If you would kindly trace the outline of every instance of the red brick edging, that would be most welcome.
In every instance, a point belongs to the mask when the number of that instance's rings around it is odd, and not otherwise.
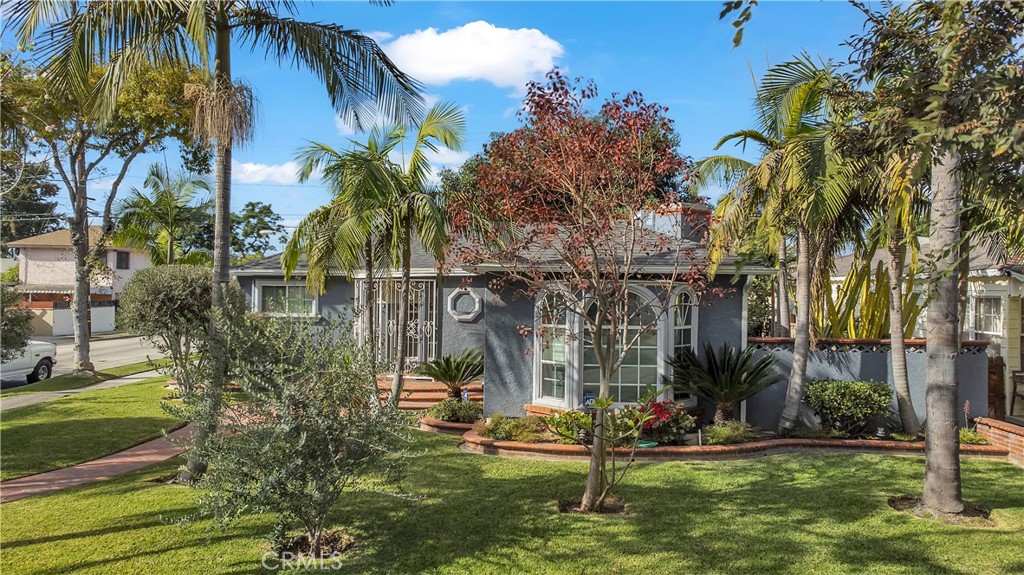
[[[428,431],[442,433],[458,435],[462,435],[473,428],[473,424],[449,422],[426,416],[419,419],[419,428],[424,431]]]
[[[924,454],[924,442],[904,442],[880,440],[778,438],[731,445],[679,446],[661,446],[637,449],[635,459],[648,461],[730,459],[803,451],[855,451],[900,454]],[[471,429],[464,434],[462,448],[467,451],[484,454],[512,457],[531,457],[547,459],[574,460],[585,459],[590,455],[584,446],[549,443],[526,443],[511,441],[499,441],[483,437]],[[961,445],[961,454],[974,456],[1007,457],[1008,449],[994,445]],[[629,456],[630,449],[619,448],[615,450],[617,456]]]
[[[975,422],[977,431],[981,434],[994,446],[1008,450],[1008,459],[1016,465],[1024,467],[1024,427],[1003,421],[987,418],[976,418]]]

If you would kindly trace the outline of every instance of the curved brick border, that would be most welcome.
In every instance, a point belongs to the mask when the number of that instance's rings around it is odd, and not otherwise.
[[[897,454],[924,454],[924,443],[870,440],[815,439],[779,438],[732,445],[684,446],[663,446],[637,449],[636,459],[649,461],[730,459],[806,451],[849,451]],[[548,443],[524,443],[512,441],[499,441],[486,438],[471,430],[464,434],[462,448],[467,451],[484,454],[511,457],[528,457],[563,460],[580,460],[588,457],[588,452],[583,446]],[[981,456],[1006,458],[1008,449],[991,445],[961,445],[961,455]],[[615,454],[628,457],[630,449],[618,448]]]
[[[419,428],[424,431],[443,433],[457,435],[463,435],[474,428],[472,424],[449,422],[426,416],[419,419]]]

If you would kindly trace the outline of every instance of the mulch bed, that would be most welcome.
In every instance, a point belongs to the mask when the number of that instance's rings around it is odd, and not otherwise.
[[[996,527],[997,523],[990,517],[990,510],[965,502],[965,509],[959,514],[937,514],[925,509],[921,503],[921,498],[917,496],[903,495],[888,498],[888,503],[891,508],[899,512],[907,514],[917,518],[936,520],[947,524],[970,527],[984,527],[989,528]]]

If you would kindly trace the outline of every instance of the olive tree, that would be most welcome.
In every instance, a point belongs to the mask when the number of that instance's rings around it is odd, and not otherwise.
[[[378,367],[370,346],[358,346],[351,337],[351,324],[339,322],[324,325],[252,314],[228,318],[217,310],[213,313],[229,347],[229,370],[246,395],[246,401],[227,404],[214,433],[198,455],[210,466],[197,485],[203,492],[198,502],[201,514],[210,516],[225,524],[254,512],[271,514],[277,519],[271,538],[279,550],[290,530],[298,528],[304,534],[298,547],[318,559],[335,553],[326,540],[330,534],[327,518],[346,490],[391,484],[399,479],[405,449],[410,443],[410,419],[388,404],[378,401],[376,382]]]

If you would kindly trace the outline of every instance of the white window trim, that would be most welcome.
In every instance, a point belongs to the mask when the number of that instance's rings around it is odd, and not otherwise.
[[[532,404],[567,410],[579,408],[582,402],[582,366],[583,362],[584,322],[578,313],[568,313],[567,328],[570,333],[566,342],[565,399],[543,396],[542,360],[543,342],[539,334],[541,327],[540,304],[548,294],[548,290],[538,292],[534,299],[533,342],[533,381]],[[646,286],[636,285],[629,288],[629,292],[644,298],[655,310],[658,317],[658,372],[659,384],[672,373],[666,359],[675,352],[674,340],[675,330],[673,309],[664,310],[656,294]],[[671,303],[682,292],[688,293],[693,301],[691,320],[691,346],[696,349],[699,333],[698,312],[700,303],[692,290],[687,285],[673,289]],[[672,389],[666,388],[658,397],[663,400],[673,398]],[[696,397],[680,402],[687,407],[695,407],[697,403]],[[621,407],[630,404],[625,402],[616,402],[613,407]]]
[[[294,313],[264,312],[262,309],[262,291],[263,287],[280,287],[297,288],[306,290],[305,280],[296,280],[290,281],[266,279],[255,279],[253,286],[253,292],[252,305],[253,311],[269,316],[274,317],[315,318],[320,315],[319,294],[312,294],[312,308],[310,313]]]

